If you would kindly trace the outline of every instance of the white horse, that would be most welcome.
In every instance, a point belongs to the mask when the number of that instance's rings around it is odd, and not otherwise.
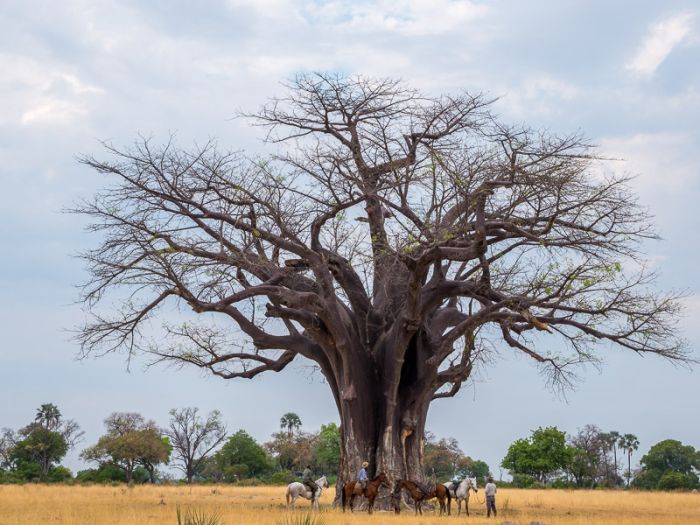
[[[297,498],[302,497],[311,500],[312,495],[311,490],[309,490],[307,486],[300,482],[292,482],[287,486],[286,497],[287,506],[293,509]],[[325,475],[315,481],[318,488],[315,493],[315,496],[313,500],[313,509],[318,511],[318,501],[323,490],[329,487],[328,481]]]
[[[465,511],[467,516],[469,516],[468,504],[470,495],[468,491],[473,490],[476,494],[478,491],[476,478],[465,478],[455,487],[455,482],[449,482],[444,484],[448,489],[453,499],[456,499],[458,506],[458,516],[461,512],[461,502],[465,501]]]

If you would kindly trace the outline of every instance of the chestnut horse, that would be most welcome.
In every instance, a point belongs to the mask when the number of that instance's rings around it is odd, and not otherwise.
[[[349,503],[351,512],[354,512],[353,507],[353,501],[356,495],[364,495],[368,500],[368,513],[372,514],[374,502],[379,490],[379,486],[383,484],[388,487],[388,479],[384,472],[382,472],[371,481],[369,481],[365,490],[361,490],[361,485],[356,481],[348,481],[343,487],[341,498],[343,512],[345,512],[346,502]]]
[[[421,486],[414,482],[409,480],[397,479],[395,485],[393,494],[397,497],[401,489],[406,489],[414,501],[416,514],[422,514],[421,506],[423,502],[437,497],[440,507],[439,515],[441,515],[447,510],[448,515],[451,515],[451,496],[449,490],[443,484],[435,483],[433,488],[426,492]],[[398,511],[398,506],[395,506],[395,511]]]

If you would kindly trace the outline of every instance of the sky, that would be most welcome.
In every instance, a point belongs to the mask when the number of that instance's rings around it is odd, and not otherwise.
[[[697,272],[700,186],[700,8],[697,1],[606,0],[382,1],[241,0],[213,1],[3,0],[0,9],[0,427],[19,428],[33,419],[37,406],[48,401],[58,405],[65,417],[76,419],[86,432],[83,443],[64,462],[75,471],[87,467],[78,458],[79,449],[94,443],[103,429],[102,420],[113,411],[137,411],[165,426],[169,408],[190,406],[221,410],[230,430],[245,429],[262,443],[279,427],[279,417],[290,410],[299,414],[307,431],[338,419],[329,389],[305,362],[250,381],[224,381],[194,370],[147,366],[146,360],[136,359],[128,369],[123,354],[79,360],[70,332],[85,319],[77,287],[87,276],[76,252],[96,245],[97,239],[84,232],[85,219],[61,211],[102,188],[106,181],[77,162],[78,155],[102,155],[100,140],[128,146],[140,133],[164,142],[173,131],[182,146],[216,137],[222,146],[264,153],[261,131],[233,117],[239,109],[254,111],[271,96],[282,93],[281,82],[301,72],[326,71],[399,78],[431,95],[465,90],[498,98],[493,110],[504,120],[563,133],[582,131],[611,161],[610,170],[637,176],[632,183],[641,203],[650,209],[662,239],[645,247],[650,261],[660,273],[659,289],[686,291],[682,330],[694,355],[700,341],[700,278]],[[465,453],[487,461],[495,475],[509,444],[540,426],[554,425],[572,434],[587,424],[638,435],[641,447],[633,462],[661,439],[674,438],[700,448],[700,371],[602,344],[603,367],[580,370],[581,381],[563,397],[547,389],[534,364],[505,347],[454,399],[437,401],[429,412],[428,427],[437,437],[456,437]]]

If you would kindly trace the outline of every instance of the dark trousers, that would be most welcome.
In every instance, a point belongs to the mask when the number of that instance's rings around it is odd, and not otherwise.
[[[487,516],[488,517],[490,517],[491,512],[493,512],[494,518],[497,514],[495,503],[495,496],[486,496]]]
[[[307,486],[306,487],[311,491],[311,500],[314,500],[315,496],[315,493],[318,488],[318,486],[315,482],[311,481],[307,481],[303,483]]]

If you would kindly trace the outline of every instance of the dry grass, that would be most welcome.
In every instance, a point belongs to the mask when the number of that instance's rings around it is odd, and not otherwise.
[[[138,486],[133,488],[102,486],[50,486],[34,485],[14,486],[0,486],[0,525],[62,524],[119,525],[133,524],[154,525],[176,524],[176,505],[218,514],[225,525],[250,524],[275,524],[291,514],[285,508],[283,487],[198,486],[191,488],[180,486]],[[585,491],[500,489],[497,499],[499,518],[489,523],[508,521],[525,525],[532,521],[568,525],[599,524],[603,525],[680,524],[700,523],[700,494],[678,493],[646,493],[615,491]],[[372,523],[403,525],[436,525],[440,523],[487,523],[484,507],[471,498],[471,517],[439,517],[431,513],[416,518],[409,511],[397,516],[387,513],[376,513],[370,518],[365,513],[345,514],[330,507],[334,490],[321,497],[322,514],[325,525],[365,525]],[[302,516],[308,509],[308,501],[304,500],[298,507],[297,514]],[[483,502],[483,493],[479,492],[479,500]]]

